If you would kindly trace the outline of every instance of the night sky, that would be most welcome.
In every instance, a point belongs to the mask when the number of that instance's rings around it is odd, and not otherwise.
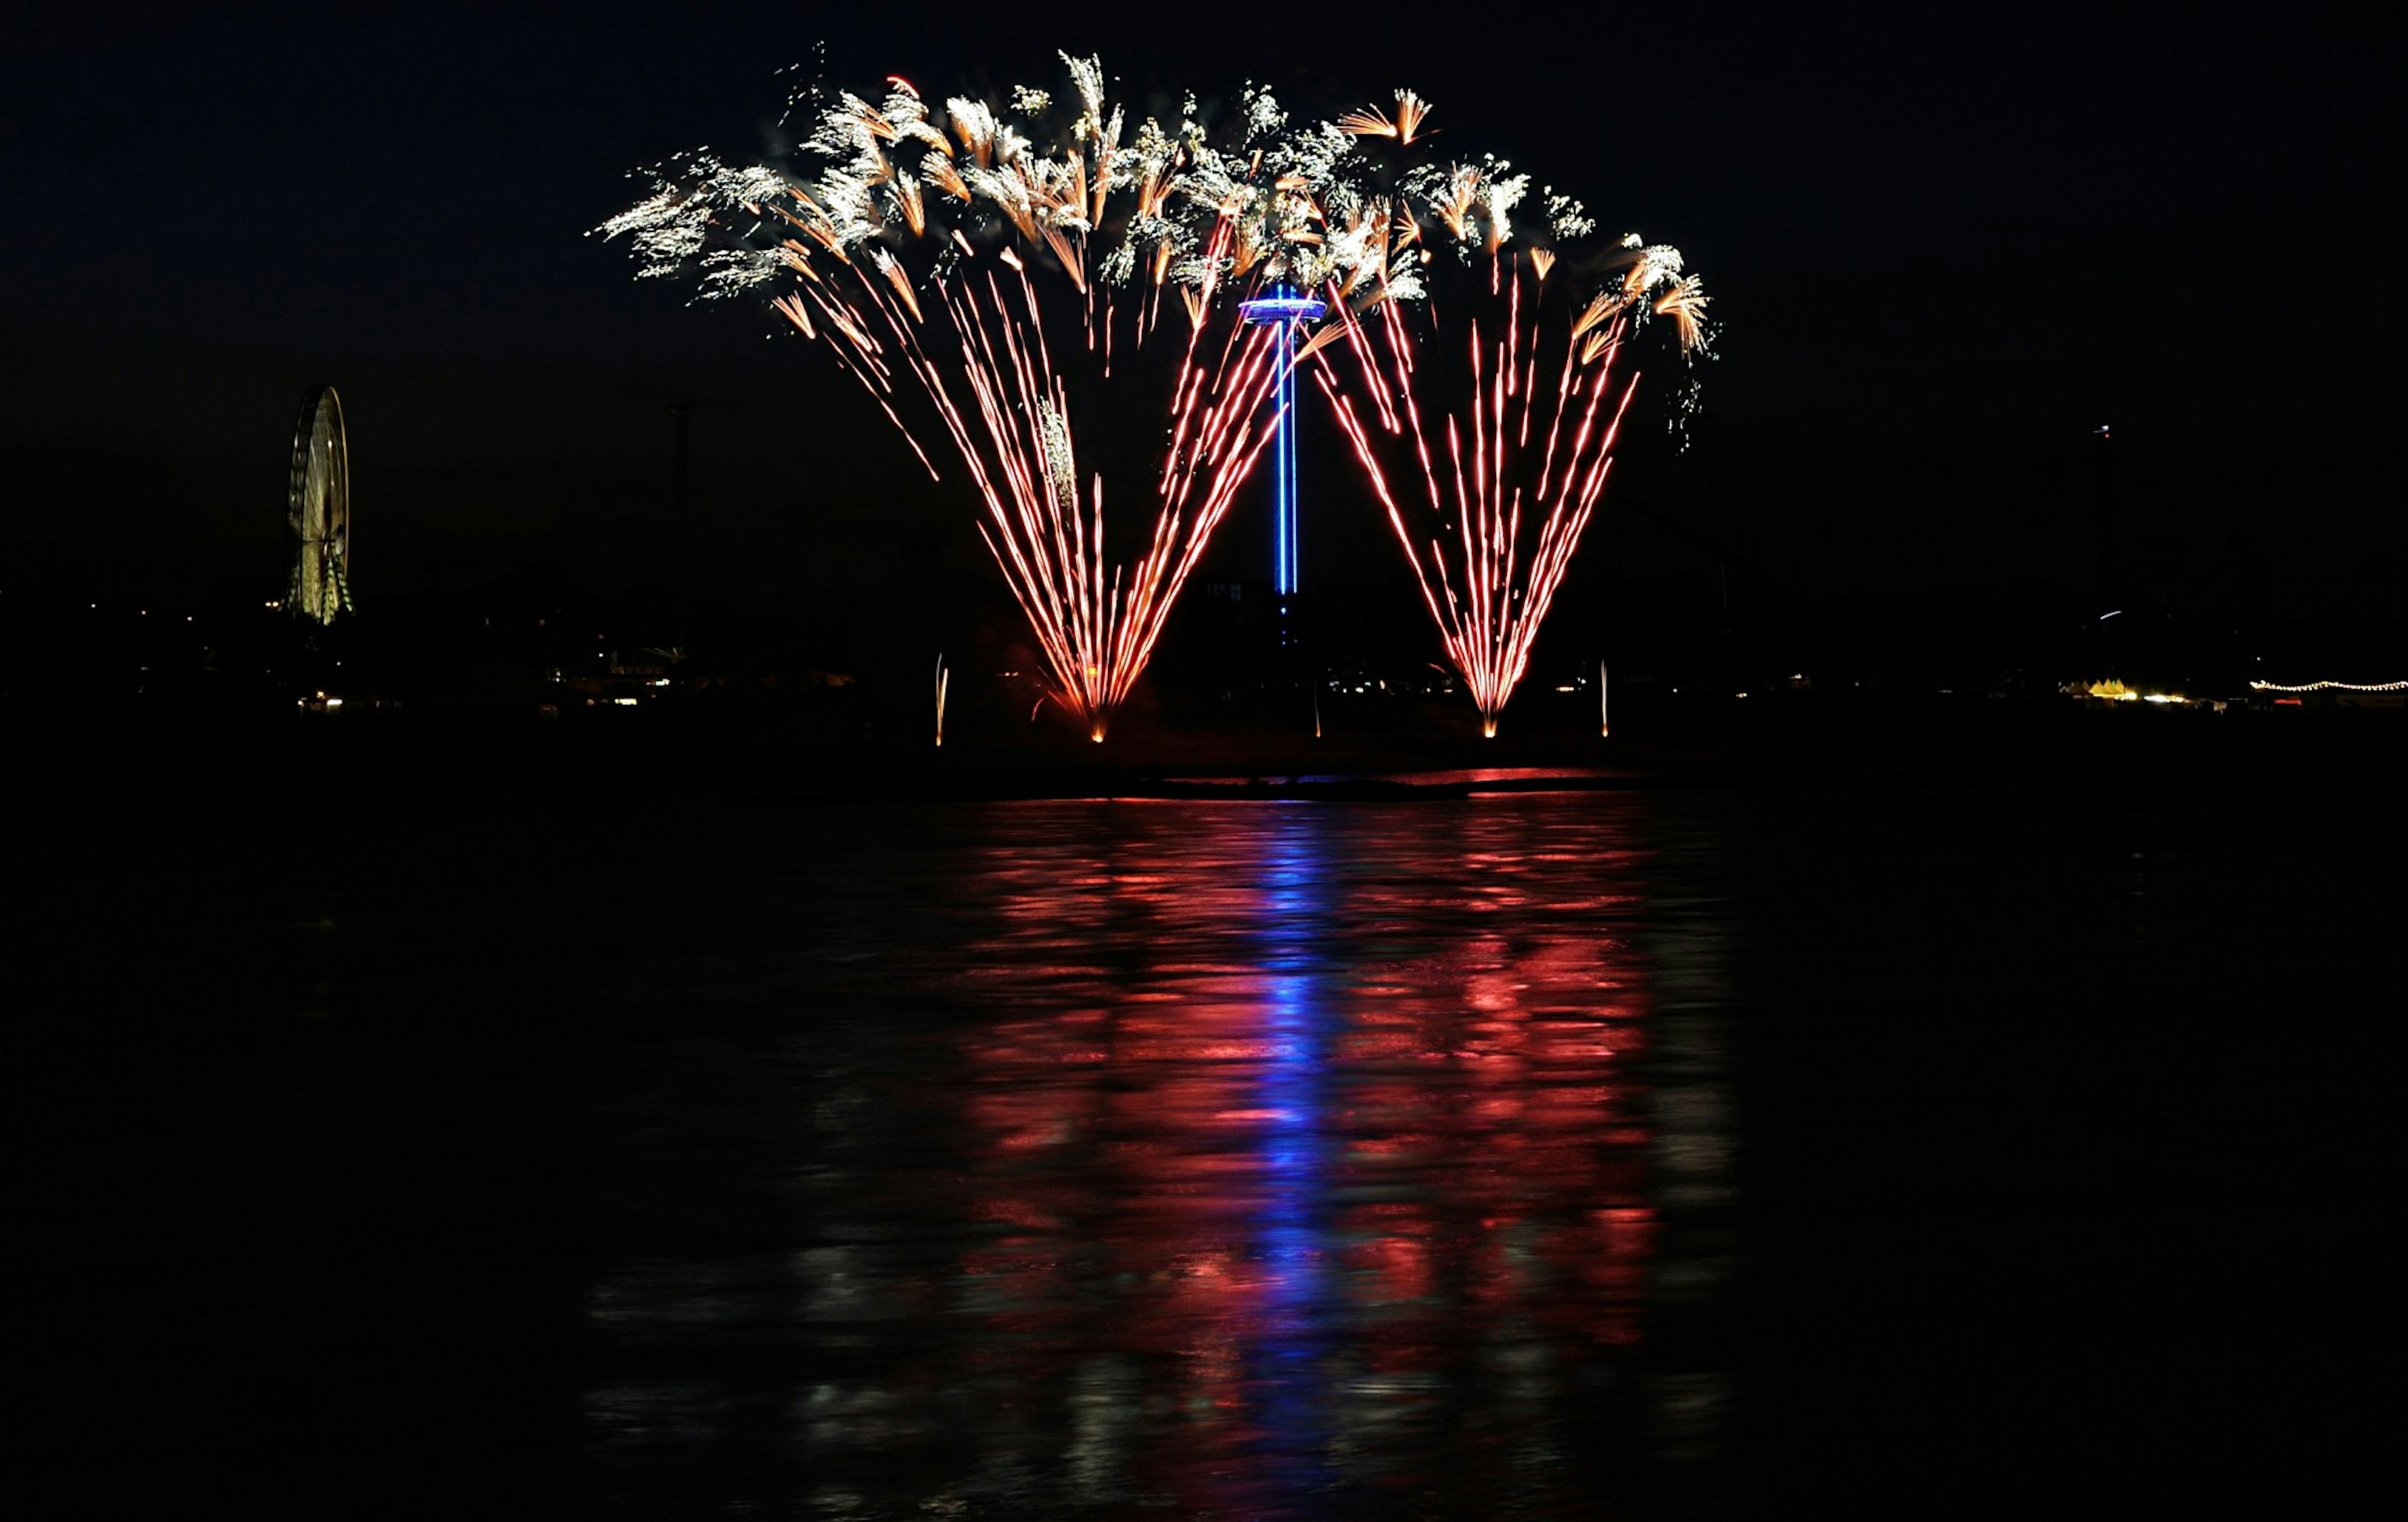
[[[1099,52],[1130,94],[1268,79],[1294,110],[1335,108],[1417,87],[1447,128],[1583,196],[1606,225],[1680,244],[1709,280],[1724,329],[1698,449],[1635,468],[1628,502],[1653,514],[1634,541],[1675,559],[1710,536],[1798,595],[2100,586],[2097,425],[2114,426],[2114,506],[2134,586],[2175,612],[2386,614],[2407,539],[2386,465],[2401,402],[2397,83],[2404,32],[2344,25],[2289,7],[2161,5],[2102,20],[2088,7],[1919,7],[1603,8],[1566,21],[1539,7],[1299,10],[1284,29],[1204,7],[681,6],[224,5],[71,9],[0,39],[0,319],[7,562],[58,584],[275,582],[292,410],[308,381],[335,381],[350,414],[363,592],[549,556],[600,585],[640,575],[669,489],[670,402],[693,403],[695,506],[716,526],[729,596],[769,595],[810,535],[824,553],[904,520],[966,532],[968,510],[909,487],[906,454],[813,348],[770,335],[772,316],[632,280],[624,251],[581,235],[632,197],[629,168],[692,146],[758,154],[784,98],[779,68],[814,59],[846,83],[904,73],[928,92],[1057,80],[1051,48]],[[1355,553],[1340,524],[1322,566]]]

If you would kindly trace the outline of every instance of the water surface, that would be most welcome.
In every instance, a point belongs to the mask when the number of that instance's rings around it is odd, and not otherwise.
[[[644,1249],[595,1262],[585,1307],[603,1375],[582,1396],[584,1436],[599,1482],[619,1499],[738,1475],[826,1515],[1041,1515],[1168,1509],[1185,1515],[1592,1515],[1713,1455],[1724,1381],[1649,1357],[1652,1290],[1670,1275],[1687,1300],[1710,1294],[1725,1265],[1694,1244],[1728,1192],[1727,1101],[1711,1055],[1689,1054],[1668,1087],[1649,1049],[1660,1027],[1649,945],[1713,912],[1650,903],[1661,872],[1629,797],[1484,800],[1460,807],[1089,803],[980,806],[897,819],[878,850],[892,900],[854,899],[831,924],[806,892],[786,932],[806,965],[745,997],[807,997],[821,1017],[747,1054],[748,1084],[775,1083],[783,1103],[704,1106],[703,1128],[745,1127],[748,1139],[694,1137],[695,1115],[624,1114],[620,1126],[659,1155],[631,1163],[608,1231]],[[730,1147],[706,1250],[665,1254],[693,1203],[671,1185],[696,1148]],[[657,968],[669,988],[708,980],[708,952]]]
[[[2338,1499],[2386,1452],[2389,1406],[2363,1396],[2403,1350],[2396,1284],[2399,859],[2381,828],[2382,781],[2243,778],[1567,792],[1416,804],[846,803],[630,798],[609,807],[386,802],[296,859],[287,813],[238,807],[15,816],[9,826],[36,1270],[26,1440],[105,1504],[205,1491],[264,1513],[489,1506],[605,1515],[1220,1517],[1969,1515],[2008,1503],[2130,1514],[2243,1493],[2293,1507]]]

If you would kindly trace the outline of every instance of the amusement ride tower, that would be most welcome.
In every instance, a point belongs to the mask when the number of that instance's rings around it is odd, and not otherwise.
[[[1240,306],[1241,316],[1250,323],[1277,325],[1279,334],[1278,402],[1280,409],[1273,466],[1275,532],[1275,588],[1279,620],[1278,639],[1282,650],[1293,650],[1300,638],[1292,619],[1292,606],[1300,588],[1298,527],[1297,519],[1297,459],[1296,441],[1296,335],[1299,324],[1324,317],[1327,309],[1325,302],[1281,282]]]

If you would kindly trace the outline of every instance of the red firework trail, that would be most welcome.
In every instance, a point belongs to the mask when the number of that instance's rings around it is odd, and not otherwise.
[[[1170,609],[1278,422],[1265,417],[1280,336],[1239,323],[1236,299],[1247,285],[1285,278],[1286,229],[1312,206],[1311,181],[1293,165],[1328,160],[1326,133],[1286,127],[1274,101],[1252,94],[1220,138],[1188,108],[1168,128],[1111,101],[1101,60],[1063,54],[1068,91],[1014,90],[1008,109],[965,95],[932,103],[898,76],[881,101],[811,85],[789,105],[804,110],[800,173],[773,165],[734,166],[701,150],[644,171],[655,190],[595,231],[630,237],[643,277],[698,271],[703,297],[728,296],[778,282],[773,306],[808,339],[825,340],[841,368],[865,389],[933,478],[950,445],[979,496],[982,538],[1043,649],[1055,697],[1098,739],[1147,666]],[[1087,452],[1118,475],[1120,500],[1141,475],[1152,477],[1153,524],[1116,552],[1107,546],[1102,474],[1082,474],[1070,417],[1074,393],[1090,430]],[[1189,322],[1183,339],[1163,331],[1166,285]],[[1160,461],[1130,458],[1159,425],[1168,450]],[[1147,374],[1133,386],[1113,372],[1142,358]]]
[[[1416,363],[1416,345],[1394,300],[1381,300],[1362,313],[1333,298],[1344,340],[1322,346],[1353,361],[1343,371],[1333,359],[1313,371],[1415,574],[1429,611],[1493,738],[1500,711],[1526,672],[1530,649],[1604,489],[1620,425],[1639,379],[1615,373],[1633,307],[1643,292],[1628,281],[1570,312],[1544,301],[1547,264],[1492,254],[1488,298],[1468,327],[1470,394],[1461,404],[1426,418],[1422,403],[1440,366]]]
[[[1100,743],[1111,718],[1145,668],[1173,604],[1278,424],[1263,410],[1275,382],[1276,346],[1268,328],[1228,333],[1211,360],[1198,353],[1212,321],[1208,300],[1190,300],[1191,334],[1172,384],[1168,451],[1154,484],[1158,502],[1147,546],[1132,562],[1113,563],[1106,553],[1103,478],[1093,473],[1082,492],[1068,392],[1047,343],[1045,305],[1024,260],[1007,249],[997,258],[1011,274],[964,265],[933,281],[952,346],[929,347],[922,305],[891,260],[875,253],[871,268],[847,261],[859,293],[849,298],[824,282],[778,299],[778,309],[808,337],[824,337],[936,478],[928,450],[894,404],[897,364],[918,380],[982,503],[982,536],[1044,651],[1061,701]],[[1097,345],[1096,293],[1077,277],[1088,348]],[[1100,315],[1107,355],[1112,310],[1108,299]]]

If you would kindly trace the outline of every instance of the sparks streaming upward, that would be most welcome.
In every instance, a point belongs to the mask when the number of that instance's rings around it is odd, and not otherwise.
[[[1640,324],[1667,318],[1684,352],[1706,349],[1705,294],[1677,250],[1630,237],[1605,256],[1580,257],[1577,244],[1594,226],[1575,200],[1543,192],[1548,245],[1515,248],[1513,215],[1530,186],[1503,161],[1369,163],[1359,156],[1343,166],[1358,179],[1331,239],[1350,251],[1326,279],[1333,316],[1298,352],[1324,357],[1314,376],[1415,574],[1427,609],[1492,737],[1500,712],[1526,670],[1532,646],[1601,496],[1639,377],[1629,359]],[[1407,150],[1430,107],[1410,92],[1399,92],[1395,122],[1377,110],[1352,112],[1337,124],[1346,135]],[[1434,299],[1442,290],[1456,336],[1439,334]]]
[[[1249,89],[1223,142],[1199,122],[1192,96],[1175,132],[1149,119],[1129,135],[1125,108],[1107,103],[1100,62],[1066,55],[1074,119],[1042,148],[1031,134],[1057,113],[1047,92],[1015,89],[1009,110],[956,95],[938,114],[898,76],[878,105],[853,93],[798,95],[812,127],[802,148],[815,173],[736,167],[699,152],[650,171],[654,193],[597,230],[629,237],[644,277],[699,270],[706,298],[776,288],[773,306],[804,338],[825,342],[934,477],[948,444],[980,500],[982,535],[1044,652],[1059,699],[1098,739],[1146,667],[1171,607],[1272,433],[1263,407],[1276,381],[1274,333],[1236,322],[1237,302],[1249,287],[1289,271],[1276,230],[1290,224],[1347,139],[1326,125],[1292,133],[1268,93]],[[1082,472],[1070,370],[1121,381],[1084,393],[1083,409],[1099,411],[1128,391],[1133,368],[1175,348],[1160,387],[1163,456],[1146,477],[1155,501],[1152,529],[1133,555],[1115,559],[1105,533],[1104,471]],[[1106,429],[1099,454],[1130,431]]]

